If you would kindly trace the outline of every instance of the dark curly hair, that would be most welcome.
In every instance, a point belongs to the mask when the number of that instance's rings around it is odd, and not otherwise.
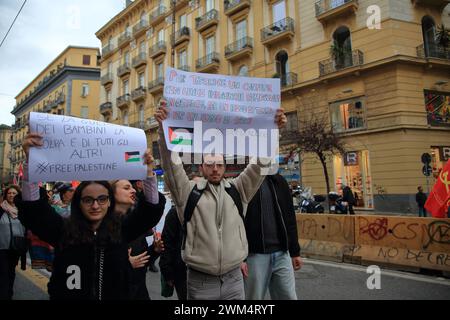
[[[120,217],[114,213],[115,207],[115,202],[113,190],[107,181],[84,181],[76,189],[71,204],[71,213],[69,218],[65,222],[65,232],[63,237],[62,246],[93,243],[97,239],[97,243],[103,246],[109,243],[119,243],[121,240],[121,224]],[[101,185],[107,189],[110,203],[108,210],[99,227],[95,236],[91,228],[90,222],[85,217],[80,206],[81,202],[81,196],[84,189],[91,184],[97,184]]]

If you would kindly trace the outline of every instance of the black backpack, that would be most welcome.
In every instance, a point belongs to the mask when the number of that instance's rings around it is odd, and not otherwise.
[[[190,220],[192,216],[194,210],[203,193],[204,189],[200,190],[197,187],[197,185],[195,185],[188,197],[187,204],[184,211],[184,222],[182,227],[183,231],[183,236],[182,249],[185,249],[185,244],[187,232],[187,224]],[[238,209],[240,217],[244,220],[243,211],[243,207],[240,195],[238,191],[234,185],[230,183],[230,187],[225,188],[226,192],[230,195]]]

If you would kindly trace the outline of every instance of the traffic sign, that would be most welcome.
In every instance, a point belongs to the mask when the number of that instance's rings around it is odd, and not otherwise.
[[[432,167],[428,165],[424,165],[422,170],[424,175],[428,177],[429,176],[431,175],[432,171]]]

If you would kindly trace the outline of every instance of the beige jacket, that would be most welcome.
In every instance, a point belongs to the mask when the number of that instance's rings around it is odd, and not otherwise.
[[[231,180],[222,180],[219,186],[210,185],[204,178],[197,182],[197,188],[201,190],[205,189],[187,225],[187,232],[185,248],[182,252],[183,259],[188,266],[196,270],[213,275],[222,275],[239,266],[244,261],[248,254],[248,246],[244,223],[234,202],[225,189],[231,182],[235,186],[241,197],[245,216],[248,204],[261,185],[265,177],[260,174],[262,166],[251,164],[236,178]],[[184,224],[184,211],[189,195],[196,183],[189,181],[182,164],[174,164],[171,158],[171,152],[167,148],[162,131],[159,130],[160,137],[159,145],[165,181],[171,193],[173,202],[176,207],[180,222]],[[178,155],[174,153],[173,158],[179,159]]]

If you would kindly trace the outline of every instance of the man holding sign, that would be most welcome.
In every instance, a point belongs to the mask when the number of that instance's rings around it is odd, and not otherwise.
[[[174,117],[189,116],[183,120],[194,119],[194,114],[189,115],[187,109],[198,106],[202,108],[208,105],[212,108],[225,105],[204,104],[204,100],[192,99],[193,100],[163,101],[155,116],[160,125],[159,133],[160,139],[159,144],[165,180],[169,189],[181,223],[183,227],[184,237],[182,249],[182,257],[188,267],[188,299],[192,300],[205,299],[232,300],[245,298],[243,279],[240,266],[248,254],[248,245],[243,221],[248,204],[264,180],[264,167],[259,164],[249,164],[243,173],[231,181],[224,180],[225,166],[224,156],[219,152],[204,152],[200,168],[203,178],[195,182],[189,181],[177,152],[169,152],[168,144],[185,145],[196,144],[195,137],[190,129],[188,121],[184,121],[185,127],[179,130],[167,125]],[[214,97],[240,98],[239,94],[232,92],[226,96],[221,92],[201,91],[200,86],[214,85],[218,87],[231,83],[224,80],[226,84],[219,79],[199,79],[196,74],[175,75],[169,70],[169,80],[178,76],[181,82],[185,76],[189,78],[200,87],[180,89],[165,87],[165,97],[169,91],[192,95]],[[273,126],[283,127],[287,121],[283,110],[274,108],[271,116]],[[218,120],[219,114],[211,112],[211,117],[199,116],[209,121]],[[248,124],[255,119],[236,116],[235,119],[239,119]],[[182,106],[187,107],[182,111],[178,111]],[[199,149],[194,147],[194,151],[198,153]],[[204,148],[200,141],[200,149]],[[174,151],[184,151],[175,148]],[[170,121],[168,119],[170,108]]]

